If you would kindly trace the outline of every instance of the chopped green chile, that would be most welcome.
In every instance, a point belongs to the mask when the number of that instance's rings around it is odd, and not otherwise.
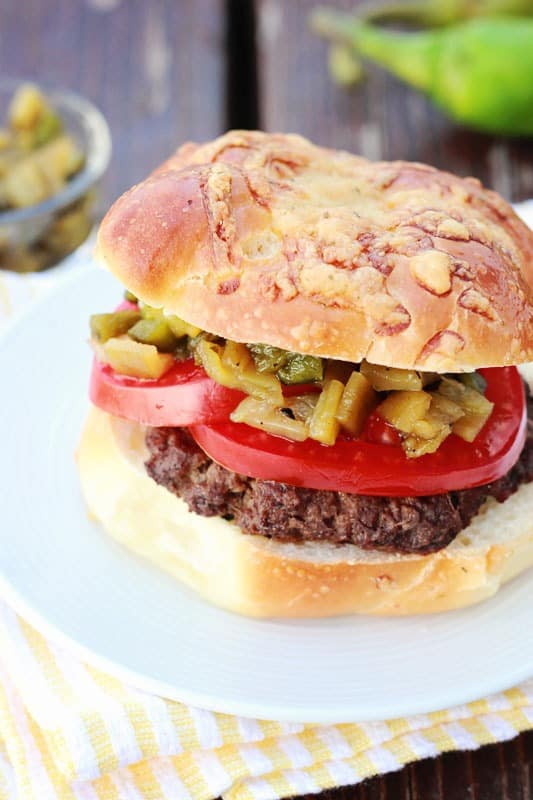
[[[90,325],[91,337],[96,341],[100,343],[104,343],[111,338],[115,338],[128,333],[129,329],[137,323],[142,317],[138,311],[131,309],[125,309],[109,313],[95,314],[90,317]]]
[[[63,128],[59,115],[50,109],[46,109],[39,120],[33,135],[33,147],[38,147],[46,144],[62,132]]]
[[[225,341],[217,336],[204,331],[201,332],[201,333],[194,337],[188,339],[188,345],[189,354],[192,354],[196,364],[200,366],[202,365],[202,361],[196,352],[198,345],[201,341],[205,340],[217,343],[222,343]]]
[[[143,319],[164,319],[163,309],[153,307],[141,302],[140,307],[140,312]]]
[[[323,380],[324,374],[324,364],[322,359],[317,357],[305,355],[292,354],[287,364],[277,371],[277,375],[281,382],[287,385],[319,382]]]
[[[231,419],[295,441],[314,439],[326,445],[335,445],[340,428],[355,438],[360,435],[373,411],[399,432],[401,443],[408,460],[435,452],[452,432],[467,442],[474,441],[492,413],[493,403],[484,397],[488,382],[477,372],[445,375],[376,365],[363,361],[360,365],[291,352],[268,344],[234,342],[200,329],[175,316],[166,315],[163,310],[140,303],[140,307],[93,315],[90,320],[92,339],[105,348],[109,339],[117,339],[112,354],[115,360],[106,360],[120,373],[124,364],[130,369],[133,343],[155,347],[161,360],[165,358],[172,364],[192,357],[215,384],[242,391],[246,396],[232,413]],[[281,384],[303,387],[283,394]],[[127,291],[124,299],[135,303],[136,297]]]
[[[477,372],[470,373],[464,373],[459,375],[447,376],[457,379],[466,386],[482,394],[484,394],[487,388],[487,382],[483,376]]]
[[[323,381],[324,371],[323,359],[317,357],[293,353],[270,345],[260,344],[248,344],[247,346],[251,354],[258,372],[275,373],[280,381],[286,385],[318,382]]]
[[[165,323],[172,333],[176,340],[180,339],[185,336],[192,338],[202,333],[201,329],[186,322],[177,316],[166,314],[162,308],[156,308],[143,303],[140,306],[140,312],[143,319],[150,320],[157,320]]]
[[[167,353],[173,352],[178,344],[178,340],[172,332],[170,328],[166,323],[163,318],[145,318],[138,321],[133,327],[128,330],[128,335],[135,341],[145,344],[154,345],[160,352]]]
[[[275,373],[287,364],[292,354],[288,351],[284,350],[280,348],[265,344],[248,344],[247,347],[251,354],[258,372]]]

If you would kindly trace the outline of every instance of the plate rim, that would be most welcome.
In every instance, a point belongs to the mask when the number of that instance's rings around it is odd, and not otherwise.
[[[454,693],[450,690],[443,693],[443,702],[430,708],[422,701],[405,705],[400,702],[393,706],[391,712],[380,712],[379,704],[375,706],[376,711],[365,715],[364,719],[354,719],[353,715],[340,710],[332,715],[326,711],[322,713],[304,713],[296,718],[282,706],[274,707],[272,715],[264,713],[264,706],[245,701],[236,702],[189,690],[181,690],[166,682],[141,674],[98,653],[79,642],[44,617],[21,597],[20,593],[0,573],[0,595],[12,610],[21,616],[45,638],[65,649],[68,653],[122,681],[132,688],[172,701],[216,713],[247,718],[286,723],[328,725],[371,722],[382,722],[394,719],[448,711],[467,704],[487,699],[516,687],[532,678],[531,673],[518,671],[516,676],[502,683],[486,680],[480,692]],[[425,615],[429,618],[436,615]]]

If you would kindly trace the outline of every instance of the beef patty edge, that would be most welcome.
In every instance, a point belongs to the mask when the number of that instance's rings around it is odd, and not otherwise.
[[[533,398],[526,387],[528,416],[526,442],[517,462],[503,477],[484,486],[421,497],[381,497],[311,489],[246,477],[226,469],[215,462],[198,446],[186,428],[147,428],[146,444],[151,454],[144,467],[151,478],[185,501],[191,511],[206,517],[217,516],[234,521],[245,534],[262,536],[285,542],[327,542],[339,545],[354,544],[361,548],[401,554],[411,553],[424,555],[443,549],[470,523],[489,497],[502,503],[523,484],[533,481]]]

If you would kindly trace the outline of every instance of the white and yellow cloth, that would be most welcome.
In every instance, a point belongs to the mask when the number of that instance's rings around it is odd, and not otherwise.
[[[334,786],[353,785],[372,775],[394,771],[409,762],[455,749],[474,749],[488,743],[511,739],[522,731],[533,728],[533,679],[504,693],[457,708],[419,716],[376,723],[355,723],[330,726],[291,724],[239,718],[202,710],[140,692],[82,661],[48,640],[0,601],[0,800],[206,800],[222,795],[230,800],[265,800],[321,791]],[[51,274],[25,277],[0,274],[0,329],[13,312],[45,290],[56,279]],[[77,257],[87,257],[87,245]]]
[[[0,800],[207,800],[221,795],[232,800],[264,800],[318,791],[334,786],[354,784],[371,775],[395,770],[408,762],[454,749],[474,749],[486,743],[510,739],[519,732],[533,727],[533,680],[502,694],[452,710],[378,723],[320,726],[267,722],[208,712],[137,691],[96,668],[83,663],[62,648],[52,644],[6,606],[0,606]]]

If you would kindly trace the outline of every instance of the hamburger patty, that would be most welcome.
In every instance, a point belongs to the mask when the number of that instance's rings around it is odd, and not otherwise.
[[[321,541],[337,544],[354,544],[364,549],[375,549],[388,552],[427,554],[444,548],[469,524],[489,496],[502,503],[522,484],[533,480],[533,400],[528,391],[528,425],[526,442],[518,462],[506,475],[490,484],[475,488],[422,497],[377,497],[303,488],[285,484],[245,477],[230,471],[217,464],[198,447],[186,428],[152,428],[147,431],[146,442],[151,455],[145,466],[148,473],[154,480],[185,501],[191,511],[203,516],[218,516],[235,521],[244,532],[292,542]]]

